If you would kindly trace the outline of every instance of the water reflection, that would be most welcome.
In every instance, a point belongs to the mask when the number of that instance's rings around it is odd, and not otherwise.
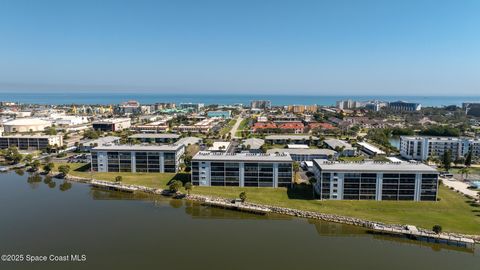
[[[164,208],[166,207],[181,210],[193,219],[244,220],[278,220],[291,222],[292,221],[304,221],[314,227],[314,231],[321,237],[330,237],[335,238],[342,237],[369,238],[378,241],[428,248],[434,251],[450,250],[474,254],[474,250],[452,246],[416,241],[397,236],[374,234],[364,228],[348,225],[328,222],[310,219],[299,219],[289,216],[276,214],[258,215],[250,213],[240,212],[213,207],[205,206],[198,202],[170,198],[152,194],[142,193],[130,193],[115,191],[110,191],[92,187],[88,187],[88,193],[93,200],[126,200],[145,201],[150,203],[157,208]],[[83,185],[85,184],[73,183],[63,180],[56,180],[47,175],[42,178],[39,174],[30,174],[27,178],[27,183],[35,189],[41,186],[42,182],[50,189],[54,188],[59,184],[59,191],[71,190],[73,185]]]

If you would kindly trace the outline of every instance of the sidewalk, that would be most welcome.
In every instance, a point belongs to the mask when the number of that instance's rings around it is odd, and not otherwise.
[[[457,190],[465,195],[471,196],[472,197],[477,198],[477,191],[475,190],[468,189],[469,185],[470,184],[460,181],[443,178],[441,178],[442,181],[444,185],[448,186],[446,187],[451,187]]]

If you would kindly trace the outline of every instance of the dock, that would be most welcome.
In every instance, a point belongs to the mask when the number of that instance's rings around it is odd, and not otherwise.
[[[112,182],[95,180],[91,180],[90,183],[91,186],[103,189],[115,191],[119,191],[132,193],[138,190],[139,189],[133,186],[128,186],[119,184]]]
[[[246,205],[240,202],[236,202],[234,203],[216,200],[212,200],[208,199],[201,204],[204,205],[211,206],[221,208],[234,210],[251,213],[264,215],[265,214],[272,212],[271,209],[263,207],[259,207],[250,205]]]
[[[416,226],[407,226],[404,228],[398,228],[390,227],[374,224],[370,229],[375,233],[379,233],[393,235],[403,236],[409,239],[432,243],[444,244],[454,246],[471,249],[475,249],[475,242],[473,239],[461,237],[457,237],[447,234],[443,234],[429,233],[417,230]]]

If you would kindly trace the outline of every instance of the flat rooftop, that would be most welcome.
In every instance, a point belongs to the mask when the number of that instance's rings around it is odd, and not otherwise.
[[[270,162],[291,162],[293,161],[291,157],[288,153],[271,154],[255,153],[233,153],[235,154],[230,153],[218,152],[200,151],[194,156],[192,160],[197,161],[247,161]]]
[[[253,138],[249,138],[251,139],[246,139],[242,144],[246,146],[246,145],[250,145],[250,149],[260,149],[264,143],[265,143],[263,139]]]
[[[222,142],[213,142],[213,145],[207,150],[212,151],[225,151],[229,148],[231,143],[229,142],[224,141]]]
[[[345,150],[349,150],[354,149],[353,146],[345,141],[337,139],[327,139],[323,141],[326,144],[330,147],[334,149],[334,148],[339,147],[344,147]]]
[[[333,155],[331,156],[336,155],[337,152],[333,150],[327,149],[312,149],[292,148],[273,148],[275,149],[270,149],[266,152],[271,154],[278,153],[287,153],[297,155],[327,155],[325,156]]]
[[[100,137],[97,139],[95,139],[84,141],[81,142],[85,145],[96,144],[100,145],[102,144],[109,143],[120,140],[120,137],[112,136],[108,136],[104,137]]]
[[[140,134],[135,134],[128,137],[131,138],[146,138],[150,139],[150,138],[154,139],[158,138],[163,139],[175,139],[180,138],[180,135],[176,134],[168,133],[138,133]]]
[[[91,150],[96,151],[176,151],[185,146],[177,144],[163,145],[141,145],[143,144],[136,145],[130,145],[124,144],[126,145],[104,145],[96,147]]]
[[[30,138],[34,139],[47,138],[57,138],[63,136],[61,135],[50,135],[32,134],[31,135],[25,134],[19,134],[15,135],[10,135],[0,136],[0,138]]]
[[[318,140],[319,138],[314,136],[302,135],[270,135],[265,137],[266,140],[289,140],[287,139],[296,140],[308,140],[311,138],[314,140]]]
[[[174,144],[176,144],[188,146],[189,144],[192,145],[203,142],[202,141],[202,139],[197,137],[185,137],[180,139]]]
[[[404,162],[377,162],[373,161],[359,162],[346,162],[330,161],[315,159],[314,162],[316,164],[323,170],[327,171],[350,172],[409,172],[414,173],[418,172],[431,173],[438,173],[436,169],[422,163]]]
[[[110,124],[115,123],[126,122],[126,121],[130,122],[132,120],[129,118],[104,118],[106,119],[101,119],[94,121],[93,120],[93,124]]]
[[[386,154],[386,153],[377,147],[373,145],[366,142],[358,142],[359,146],[360,145],[366,149],[377,154]]]

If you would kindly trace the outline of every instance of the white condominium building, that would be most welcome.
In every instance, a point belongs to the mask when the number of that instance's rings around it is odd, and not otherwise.
[[[173,145],[105,145],[96,147],[91,150],[91,165],[92,171],[103,172],[144,172],[153,173],[151,172],[161,173],[168,172],[173,173],[178,172],[181,157],[185,150],[185,146],[172,144]]]
[[[293,161],[291,157],[288,153],[272,154],[266,154],[246,153],[234,154],[202,151],[196,154],[192,160],[192,184],[202,186],[237,186],[244,187],[248,186],[253,187],[286,187],[292,184],[293,168],[292,170]]]
[[[469,151],[472,151],[472,157],[480,157],[480,140],[468,138],[448,137],[436,137],[416,136],[418,137],[410,136],[402,136],[400,139],[400,152],[401,156],[407,159],[420,160],[424,161],[431,157],[442,157],[446,151],[450,151],[453,160],[461,157],[466,157]]]
[[[399,162],[334,162],[322,160],[313,160],[316,182],[313,186],[316,193],[321,199],[344,200],[399,200],[422,201],[435,201],[437,196],[438,184],[438,172],[433,168],[421,163]]]

